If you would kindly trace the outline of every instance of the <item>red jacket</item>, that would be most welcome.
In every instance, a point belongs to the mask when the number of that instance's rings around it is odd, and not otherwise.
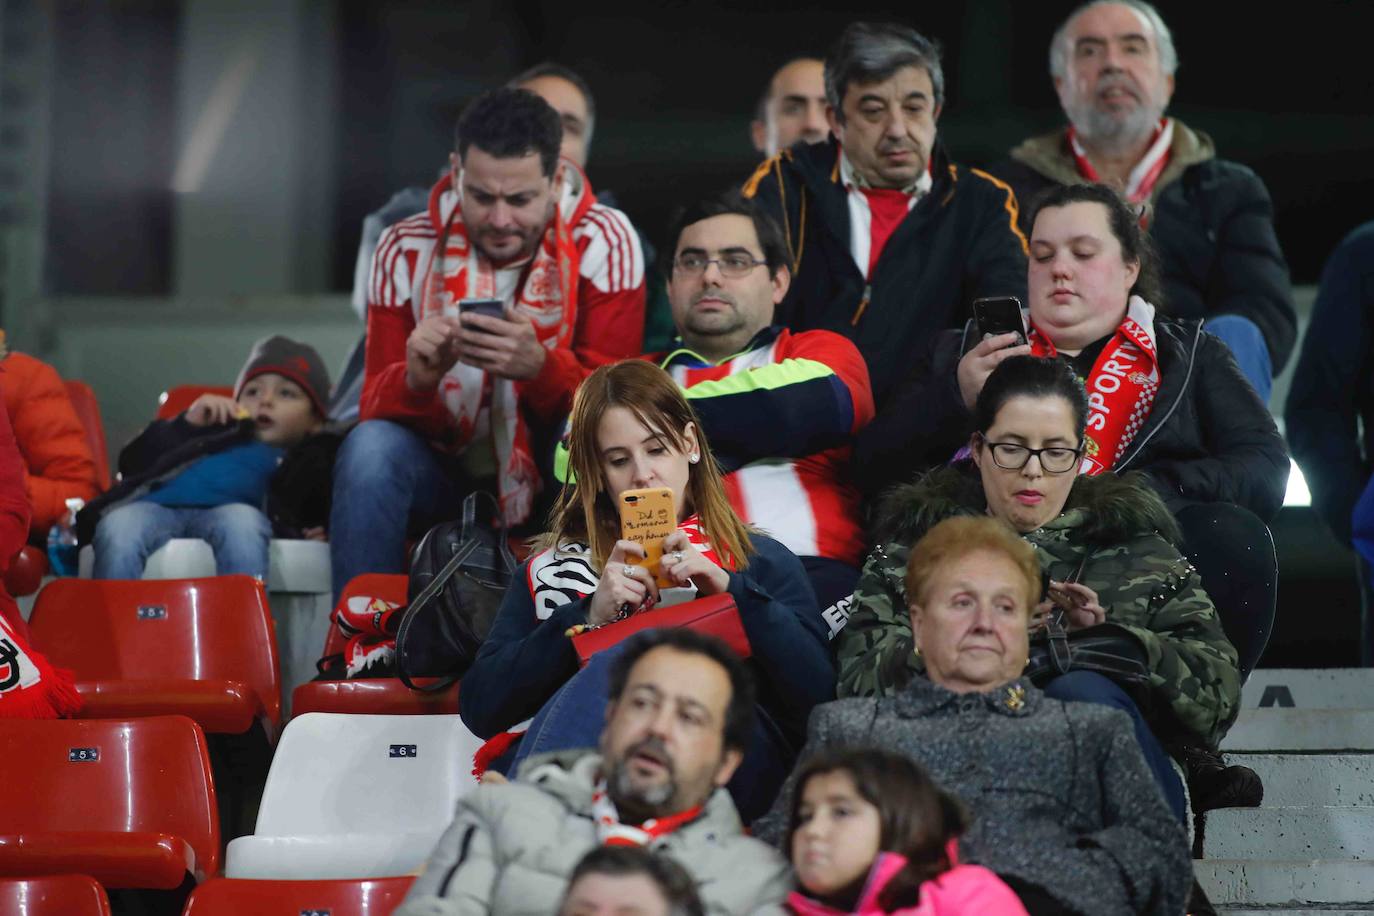
[[[435,442],[452,441],[456,422],[437,392],[415,393],[405,383],[405,341],[418,322],[421,292],[427,280],[425,272],[446,220],[457,203],[448,174],[432,188],[428,210],[393,225],[381,236],[369,283],[364,385],[360,405],[360,419],[387,419],[405,423]],[[641,353],[645,296],[643,255],[635,232],[624,213],[592,201],[591,206],[572,216],[572,235],[580,253],[579,276],[574,290],[576,323],[571,350],[550,350],[537,378],[519,386],[522,402],[529,386],[570,396],[589,369]]]
[[[31,531],[40,540],[67,510],[65,500],[69,498],[93,499],[99,492],[96,466],[83,428],[60,377],[52,367],[26,354],[12,352],[0,362],[0,387],[9,421],[22,458],[20,473],[31,508]]]

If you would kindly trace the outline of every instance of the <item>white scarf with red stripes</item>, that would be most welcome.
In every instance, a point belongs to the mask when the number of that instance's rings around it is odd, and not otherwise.
[[[1174,128],[1173,119],[1162,118],[1156,129],[1150,146],[1128,176],[1123,192],[1131,203],[1142,204],[1149,199],[1159,178],[1170,159]],[[1075,130],[1071,125],[1068,129],[1068,139],[1079,175],[1091,182],[1100,183],[1101,179],[1096,169],[1088,159],[1087,154],[1079,141]]]

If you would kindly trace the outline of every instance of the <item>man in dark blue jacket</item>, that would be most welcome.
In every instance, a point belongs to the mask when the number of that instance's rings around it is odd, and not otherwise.
[[[818,144],[799,143],[761,164],[743,189],[784,227],[793,265],[793,284],[778,310],[778,320],[795,330],[828,329],[852,338],[867,362],[879,412],[890,389],[908,373],[911,356],[932,333],[964,323],[973,299],[985,296],[1025,296],[1027,243],[1016,222],[1017,204],[1009,187],[981,172],[951,163],[937,139],[937,122],[945,99],[938,46],[907,26],[858,22],[847,27],[824,63],[831,140]]]

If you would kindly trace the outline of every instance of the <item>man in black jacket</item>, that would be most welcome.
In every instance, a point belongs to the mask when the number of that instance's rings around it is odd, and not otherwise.
[[[815,145],[800,143],[761,164],[743,190],[784,226],[793,264],[793,284],[778,310],[778,320],[795,330],[830,329],[852,339],[866,359],[879,411],[890,388],[908,374],[911,355],[935,332],[962,324],[975,297],[1025,294],[1026,240],[1016,223],[1016,202],[1008,186],[983,173],[951,163],[936,138],[936,127],[945,97],[938,46],[908,27],[860,22],[847,27],[824,64],[831,140]]]
[[[1159,250],[1163,269],[1164,313],[1178,318],[1204,318],[1206,329],[1225,340],[1263,401],[1268,399],[1273,374],[1283,369],[1296,341],[1296,320],[1288,269],[1274,229],[1272,204],[1263,181],[1246,166],[1217,158],[1211,138],[1164,114],[1173,92],[1177,56],[1170,31],[1153,6],[1141,0],[1093,0],[1072,12],[1050,42],[1050,72],[1070,127],[1023,141],[992,171],[1013,187],[1022,206],[1028,208],[1035,194],[1052,185],[1100,181],[1117,187],[1134,203],[1149,206],[1150,234]]]

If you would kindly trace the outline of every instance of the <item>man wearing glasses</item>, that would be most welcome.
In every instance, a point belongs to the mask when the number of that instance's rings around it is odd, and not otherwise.
[[[663,366],[686,391],[703,424],[707,440],[726,477],[727,495],[744,521],[765,529],[801,558],[823,610],[851,595],[866,547],[860,512],[860,496],[848,473],[853,435],[873,418],[873,404],[865,361],[851,341],[828,331],[793,332],[773,324],[775,306],[787,293],[791,279],[785,243],[778,226],[748,200],[732,193],[692,204],[683,211],[669,236],[672,242],[668,292],[678,338],[670,352],[644,355]],[[571,389],[541,390],[537,379],[526,387],[527,403],[556,407],[564,416],[571,408]],[[843,621],[843,610],[828,612],[833,636]]]

